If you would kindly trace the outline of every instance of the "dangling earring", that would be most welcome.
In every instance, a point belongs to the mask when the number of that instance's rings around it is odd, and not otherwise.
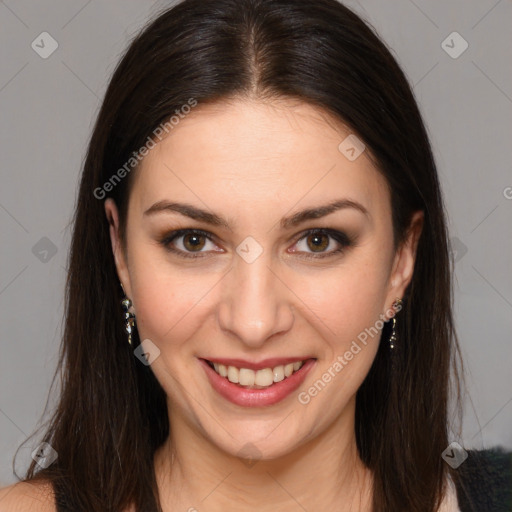
[[[392,331],[391,335],[389,339],[390,349],[392,352],[395,348],[395,342],[397,341],[396,330],[396,311],[395,314],[392,319]],[[402,305],[403,303],[402,299],[398,298],[397,298],[393,304],[392,307],[396,310],[401,310]]]
[[[132,306],[132,302],[129,298],[125,297],[121,302],[122,305],[125,311],[125,328],[128,335],[128,343],[132,346],[132,334],[135,323],[135,315],[128,310]]]

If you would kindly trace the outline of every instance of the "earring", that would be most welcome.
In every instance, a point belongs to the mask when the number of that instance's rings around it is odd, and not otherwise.
[[[121,302],[122,305],[125,311],[125,328],[128,335],[128,343],[132,346],[132,333],[135,323],[135,315],[128,310],[132,306],[132,302],[129,298],[125,297]]]
[[[396,311],[395,314],[392,319],[392,331],[391,335],[389,339],[390,346],[390,350],[394,350],[395,348],[395,342],[397,341],[396,330]],[[397,297],[395,301],[392,305],[393,309],[400,311],[402,308],[403,300]]]

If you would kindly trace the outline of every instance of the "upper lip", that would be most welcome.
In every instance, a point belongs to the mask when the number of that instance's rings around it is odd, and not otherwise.
[[[297,356],[298,357],[274,358],[269,358],[258,362],[248,361],[243,359],[225,358],[203,358],[207,361],[214,363],[222,364],[226,366],[231,366],[241,368],[251,369],[255,371],[267,368],[273,368],[277,366],[284,365],[300,361],[305,361],[313,358],[310,356],[303,357]]]

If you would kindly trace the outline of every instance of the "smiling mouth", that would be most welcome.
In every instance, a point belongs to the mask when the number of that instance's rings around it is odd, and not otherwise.
[[[248,368],[240,368],[233,366],[228,366],[210,361],[205,359],[207,363],[216,373],[230,382],[246,389],[265,389],[271,387],[275,384],[284,380],[298,372],[309,359],[298,361],[284,365],[279,365],[272,368],[264,368],[256,371]]]

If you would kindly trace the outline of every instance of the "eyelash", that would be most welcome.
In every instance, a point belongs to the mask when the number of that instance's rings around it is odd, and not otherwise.
[[[319,259],[329,257],[343,252],[348,247],[353,245],[353,241],[344,233],[339,231],[325,228],[313,228],[302,233],[295,243],[297,243],[307,237],[314,234],[321,234],[329,236],[335,240],[342,247],[325,253],[307,253],[301,256],[307,259]],[[158,242],[168,251],[176,254],[181,257],[193,259],[207,257],[207,254],[199,252],[195,253],[188,253],[175,248],[170,245],[175,239],[185,235],[191,234],[203,236],[213,242],[213,238],[211,234],[205,231],[198,229],[180,229],[169,233]]]

